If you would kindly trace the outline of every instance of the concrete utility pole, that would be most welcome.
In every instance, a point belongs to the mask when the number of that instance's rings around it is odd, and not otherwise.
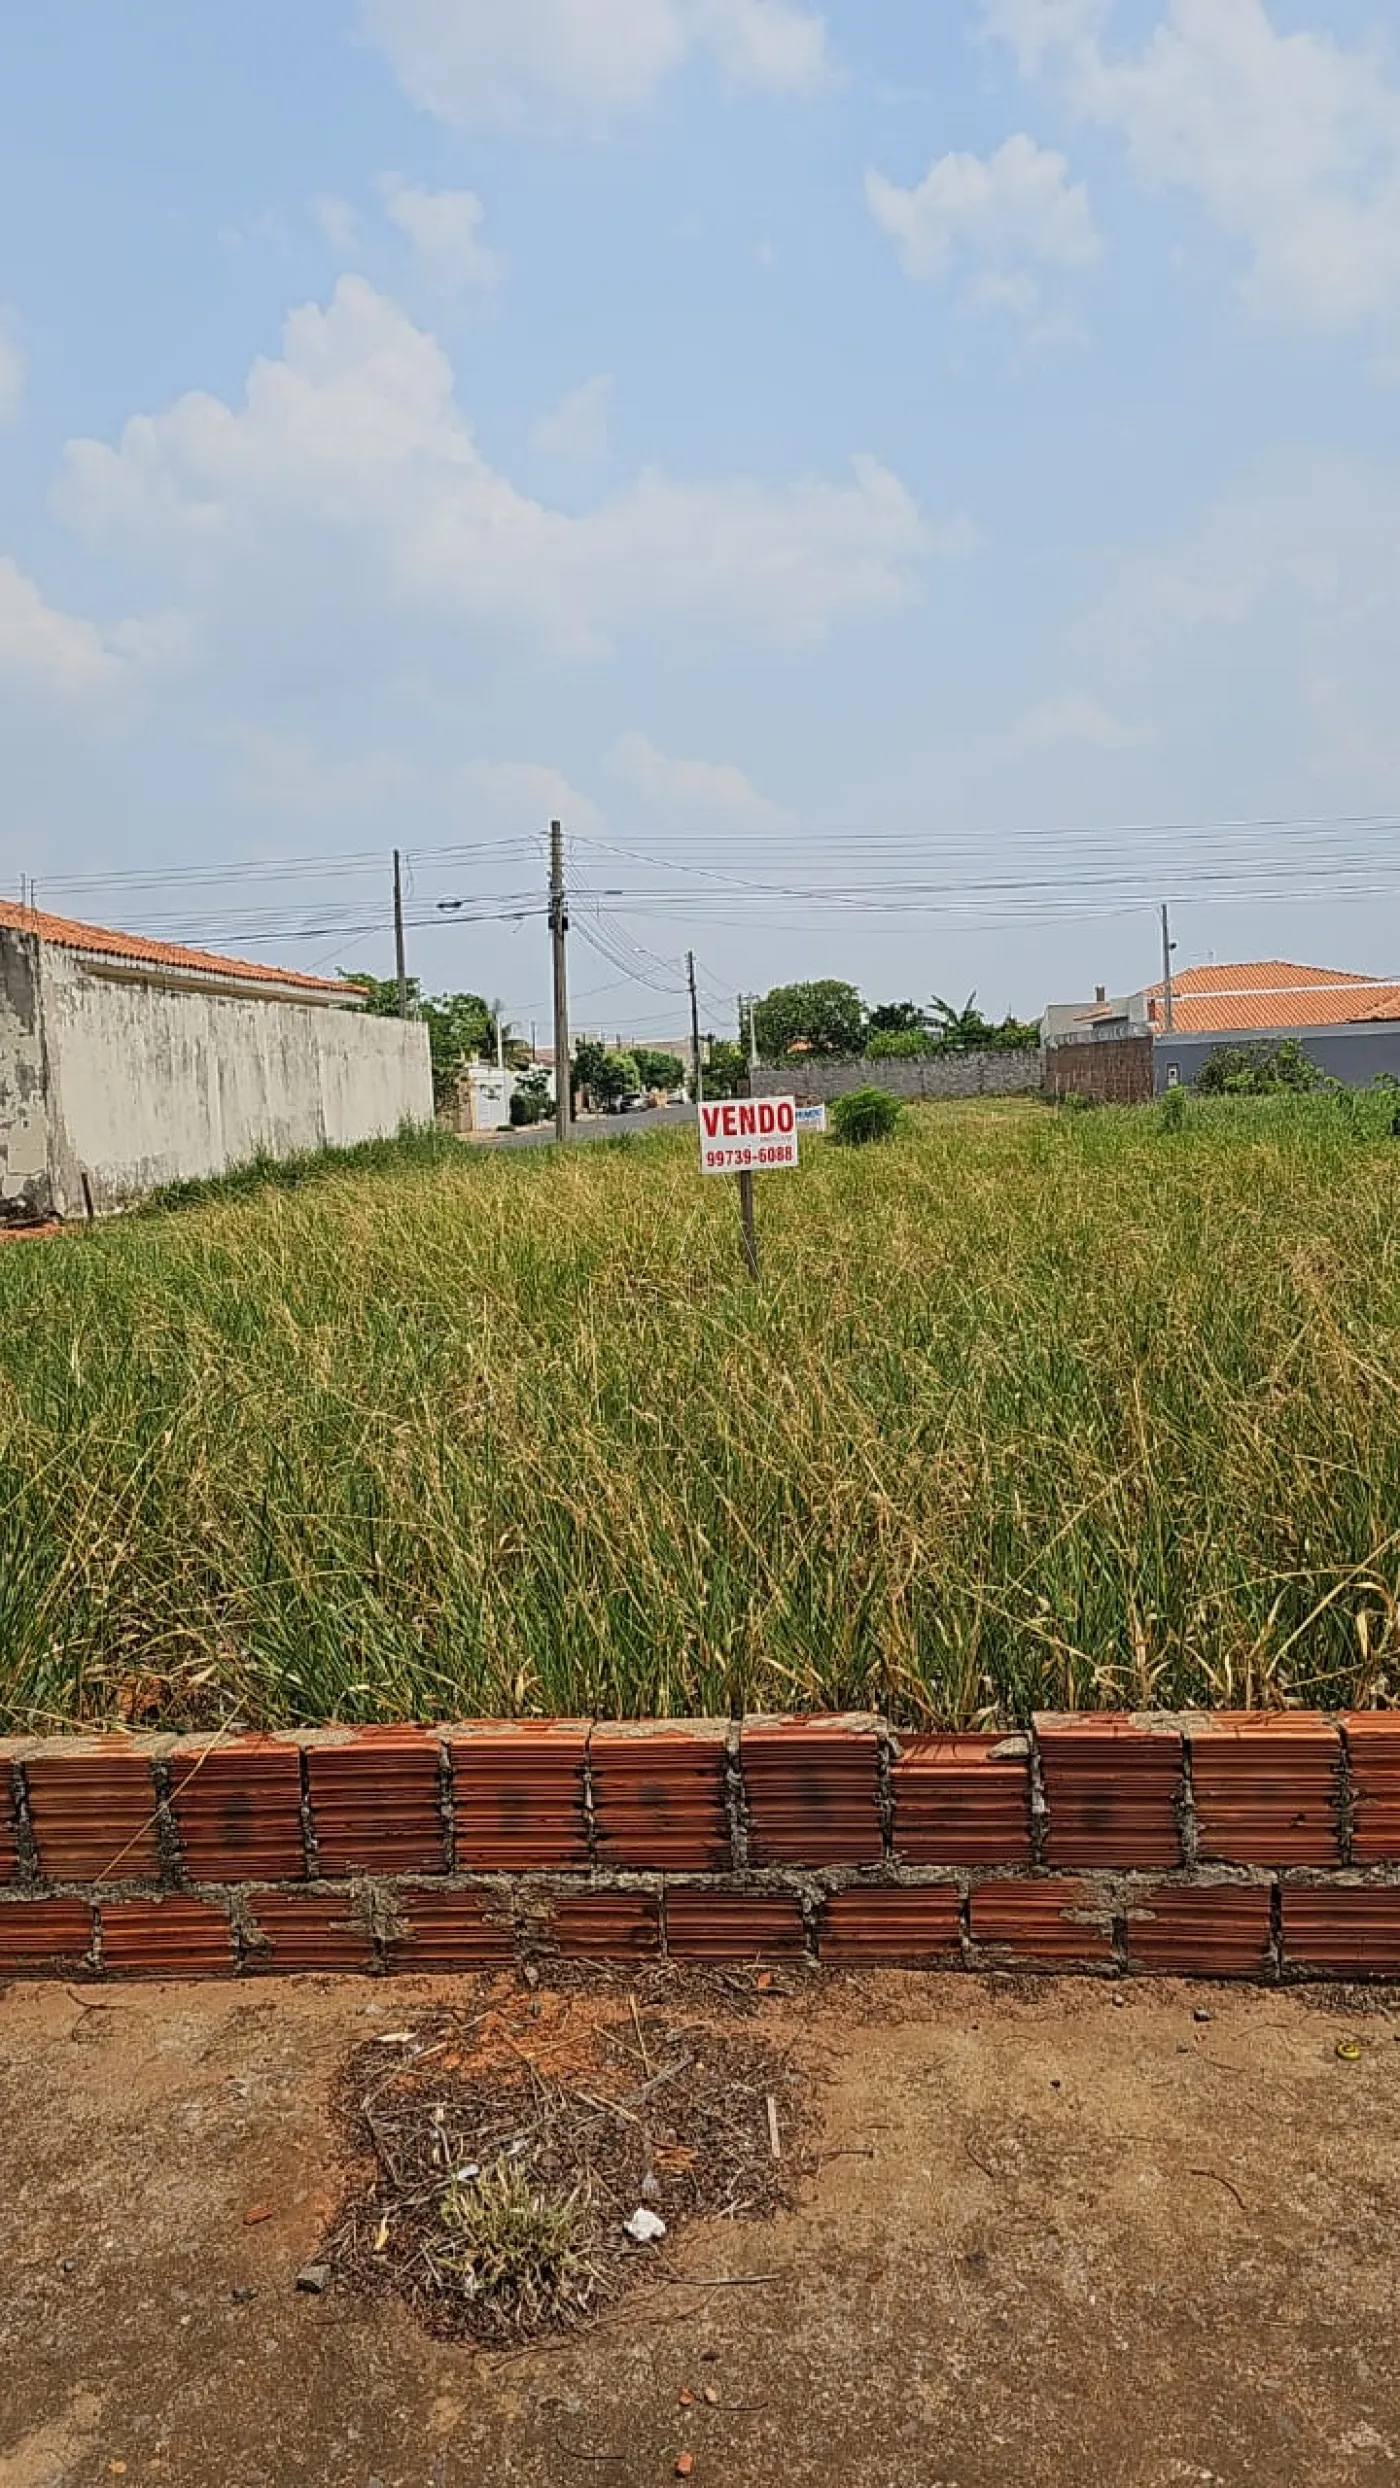
[[[687,952],[687,968],[690,1002],[692,1045],[692,1085],[693,1101],[698,1105],[703,1094],[701,1050],[694,954]]]
[[[1172,976],[1172,956],[1175,945],[1171,940],[1168,905],[1164,902],[1160,909],[1163,967],[1164,1028],[1166,1033],[1172,1033],[1174,1026],[1173,989]]]
[[[393,855],[393,897],[398,999],[398,1014],[401,1019],[408,1019],[408,995],[402,885],[401,854],[396,848]]]
[[[551,822],[549,919],[553,967],[555,1110],[556,1142],[569,1142],[572,1118],[570,1041],[569,1036],[566,944],[568,925],[565,885],[562,825],[558,820]]]
[[[756,1035],[756,996],[750,995],[745,998],[747,1002],[749,1042],[749,1068],[751,1073],[761,1068]]]

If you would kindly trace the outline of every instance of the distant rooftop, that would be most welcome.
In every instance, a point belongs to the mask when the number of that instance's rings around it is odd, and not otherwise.
[[[221,955],[80,922],[0,899],[0,928],[28,933],[45,943],[77,953],[116,972],[146,968],[175,975],[179,981],[214,982],[266,989],[269,998],[280,992],[360,1007],[362,999],[357,988],[343,981]]]
[[[1400,1019],[1400,983],[1349,972],[1279,960],[1188,967],[1172,975],[1173,1020],[1175,1033],[1229,1033]],[[1154,1033],[1164,1033],[1164,986],[1160,981],[1143,992]]]

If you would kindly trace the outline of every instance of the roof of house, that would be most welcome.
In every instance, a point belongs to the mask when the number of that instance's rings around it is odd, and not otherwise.
[[[1190,967],[1172,976],[1174,1033],[1244,1032],[1400,1019],[1400,983],[1343,971],[1277,960]],[[1154,1030],[1164,1033],[1163,983],[1144,989]]]
[[[67,919],[11,901],[0,900],[0,928],[30,933],[42,941],[97,958],[248,983],[353,999],[356,990],[344,981],[225,956]]]

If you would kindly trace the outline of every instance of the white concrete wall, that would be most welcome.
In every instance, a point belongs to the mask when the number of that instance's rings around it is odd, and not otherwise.
[[[173,1180],[222,1172],[264,1150],[278,1156],[394,1134],[404,1122],[432,1123],[433,1101],[427,1030],[422,1024],[368,1017],[361,1012],[120,980],[90,972],[76,955],[45,945],[42,956],[43,1025],[48,1058],[52,1158],[59,1215],[81,1215],[85,1174],[97,1209],[113,1207]]]
[[[39,978],[39,946],[32,936],[0,928],[0,1222],[21,1222],[50,1215],[49,1136]]]

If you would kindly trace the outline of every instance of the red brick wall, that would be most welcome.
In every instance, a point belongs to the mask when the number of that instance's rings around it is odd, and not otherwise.
[[[0,1975],[205,1977],[287,1971],[469,1970],[548,1958],[734,1960],[772,1958],[1271,1978],[1313,1976],[1400,1978],[1400,1714],[1290,1714],[1189,1716],[1043,1715],[1026,1735],[900,1735],[874,1716],[653,1723],[493,1722],[221,1738],[81,1737],[0,1744]]]
[[[1154,1094],[1153,1039],[1145,1035],[1117,1039],[1059,1044],[1045,1048],[1045,1090],[1052,1098],[1077,1093],[1100,1103],[1133,1104],[1150,1101]]]

